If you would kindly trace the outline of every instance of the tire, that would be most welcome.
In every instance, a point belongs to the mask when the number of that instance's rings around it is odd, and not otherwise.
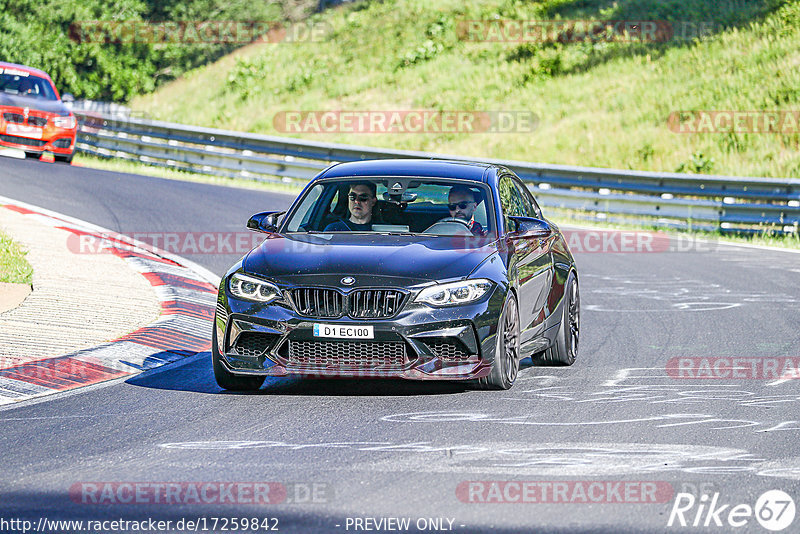
[[[74,156],[74,152],[66,156],[60,155],[54,155],[54,160],[57,162],[65,163],[69,165],[70,164],[71,164]]]
[[[509,294],[498,322],[495,356],[491,372],[488,376],[478,379],[478,385],[481,389],[506,390],[512,387],[519,373],[520,357],[520,323],[517,303],[513,294]]]
[[[536,359],[547,364],[569,366],[575,362],[578,352],[580,328],[580,300],[578,282],[573,272],[571,272],[565,286],[565,295],[563,305],[563,315],[555,341],[552,346],[540,354]]]
[[[38,152],[25,151],[25,155],[26,159],[38,159],[41,157],[42,153]]]
[[[230,373],[221,361],[222,357],[218,350],[216,330],[216,320],[215,318],[212,339],[212,362],[214,374],[217,384],[225,390],[234,391],[254,391],[259,389],[265,380],[265,376],[240,376]]]

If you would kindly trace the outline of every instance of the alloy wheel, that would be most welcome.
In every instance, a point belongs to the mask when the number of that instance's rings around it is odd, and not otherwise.
[[[577,282],[571,283],[571,292],[568,312],[569,344],[568,350],[572,360],[577,356],[579,341],[580,325],[580,307],[578,287]]]
[[[504,344],[504,363],[506,378],[509,382],[513,383],[518,373],[519,363],[518,330],[519,319],[515,306],[509,306],[505,315],[503,336]]]

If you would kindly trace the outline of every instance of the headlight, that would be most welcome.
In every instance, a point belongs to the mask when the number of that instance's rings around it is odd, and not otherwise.
[[[425,288],[417,296],[415,301],[425,303],[434,306],[448,306],[465,304],[477,301],[487,293],[493,285],[491,281],[484,279],[475,279],[437,285]]]
[[[53,119],[53,123],[55,127],[70,129],[75,128],[76,124],[76,120],[74,115],[70,115],[65,117],[63,116],[58,116]]]
[[[240,298],[247,300],[265,303],[271,302],[281,297],[280,290],[274,285],[263,280],[239,273],[235,273],[229,280],[229,288],[232,294]]]

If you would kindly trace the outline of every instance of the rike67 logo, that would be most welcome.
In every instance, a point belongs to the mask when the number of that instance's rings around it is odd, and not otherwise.
[[[793,523],[795,516],[795,503],[791,496],[780,490],[770,490],[759,496],[754,507],[748,504],[721,504],[719,492],[710,497],[706,493],[698,499],[692,493],[677,493],[667,524],[668,527],[713,527],[738,528],[748,526],[754,517],[763,528],[772,531],[782,531]]]

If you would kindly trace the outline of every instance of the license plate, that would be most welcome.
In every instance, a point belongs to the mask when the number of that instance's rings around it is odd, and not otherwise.
[[[313,335],[316,337],[357,339],[373,339],[374,335],[373,326],[369,325],[364,326],[340,325],[313,324]]]
[[[10,135],[14,135],[26,137],[31,138],[41,139],[43,134],[42,128],[11,123],[6,125],[6,133]]]

